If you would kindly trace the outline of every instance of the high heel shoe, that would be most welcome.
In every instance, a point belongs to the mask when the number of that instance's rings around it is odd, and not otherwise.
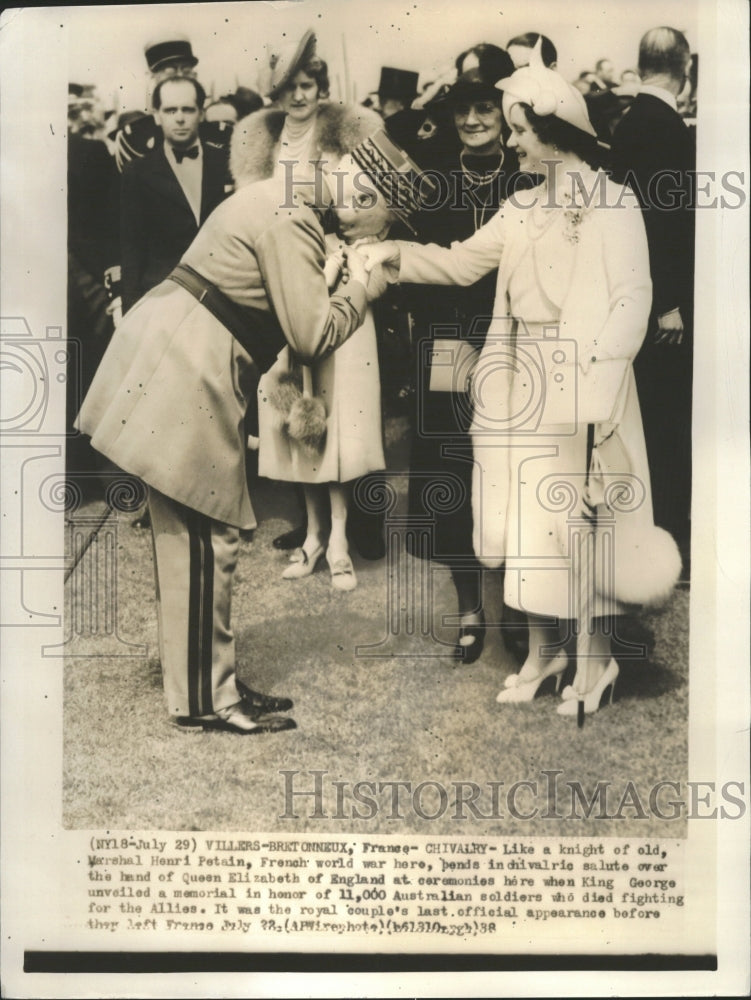
[[[311,575],[324,552],[323,545],[317,545],[313,552],[309,554],[305,551],[304,547],[297,549],[290,557],[290,563],[284,570],[282,574],[282,579],[290,580],[299,579]]]
[[[506,678],[505,687],[496,697],[496,701],[500,703],[520,703],[532,701],[540,687],[546,679],[552,676],[556,676],[556,693],[558,692],[563,674],[568,666],[568,657],[564,650],[559,651],[548,666],[534,677],[526,681],[520,679],[520,674],[513,674]]]
[[[473,663],[481,656],[484,646],[486,631],[485,615],[481,612],[479,622],[467,624],[460,624],[459,631],[453,653],[454,658],[461,661],[466,665]],[[461,641],[469,638],[471,641]]]
[[[562,697],[564,699],[557,709],[557,713],[563,716],[577,717],[579,701],[583,701],[584,714],[592,714],[598,710],[604,693],[610,686],[610,704],[612,705],[616,680],[619,674],[619,668],[615,659],[611,658],[599,680],[582,698],[572,686],[567,686],[564,690]]]
[[[331,576],[331,584],[333,589],[345,592],[351,591],[355,589],[357,585],[357,580],[351,558],[348,554],[334,561],[328,551],[326,555],[330,570]]]

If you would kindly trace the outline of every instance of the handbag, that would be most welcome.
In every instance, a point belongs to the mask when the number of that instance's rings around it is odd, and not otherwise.
[[[430,369],[429,390],[434,391],[459,393],[468,391],[469,381],[480,354],[479,349],[467,341],[457,338],[437,338],[432,341],[430,349]]]

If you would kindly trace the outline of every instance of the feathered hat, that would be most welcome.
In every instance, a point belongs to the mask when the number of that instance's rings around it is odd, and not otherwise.
[[[312,60],[316,59],[316,37],[312,29],[307,29],[299,41],[282,43],[269,52],[269,67],[265,78],[261,82],[262,88],[270,99],[275,100],[299,71],[310,64]]]
[[[557,71],[547,68],[542,61],[540,38],[532,51],[529,64],[517,70],[509,77],[500,80],[494,85],[503,92],[502,105],[504,115],[509,121],[509,112],[515,103],[528,104],[538,116],[552,115],[593,137],[597,135],[590,121],[583,95],[566,81]]]

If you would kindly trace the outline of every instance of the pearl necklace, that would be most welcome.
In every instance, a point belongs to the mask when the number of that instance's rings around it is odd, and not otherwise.
[[[473,170],[467,166],[464,159],[466,151],[462,150],[460,154],[460,164],[462,172],[469,180],[469,190],[472,201],[474,230],[475,232],[484,225],[486,213],[491,204],[493,193],[492,188],[489,187],[486,195],[478,206],[475,198],[475,193],[472,188],[477,189],[478,196],[480,188],[490,184],[500,175],[504,160],[504,152],[500,149],[500,159],[497,167],[487,173],[483,173]]]

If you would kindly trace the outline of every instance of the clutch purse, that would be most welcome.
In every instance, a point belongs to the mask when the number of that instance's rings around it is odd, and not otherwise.
[[[429,391],[454,392],[467,392],[470,377],[479,357],[480,351],[468,341],[457,338],[437,338],[432,341],[430,352],[430,368]]]

